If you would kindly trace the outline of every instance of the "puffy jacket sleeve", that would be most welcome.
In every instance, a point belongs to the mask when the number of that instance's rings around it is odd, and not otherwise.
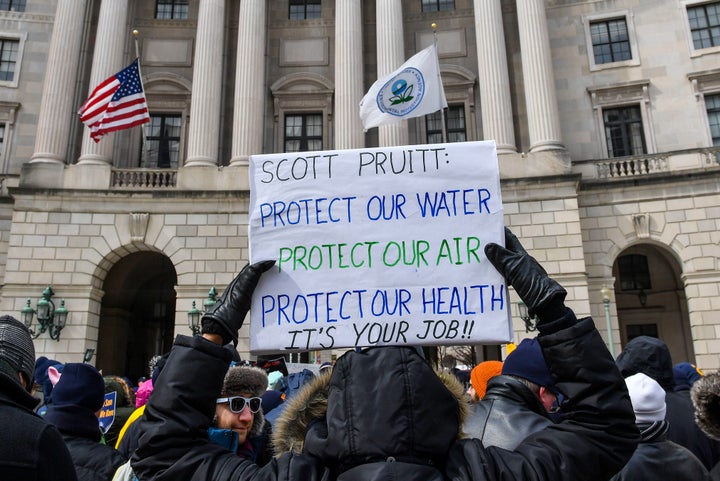
[[[155,385],[154,390],[147,403],[144,415],[138,420],[140,432],[139,443],[131,461],[134,472],[141,481],[206,481],[211,480],[234,481],[271,481],[289,479],[289,473],[294,472],[292,479],[317,480],[323,475],[322,469],[310,457],[286,454],[262,468],[211,442],[206,431],[211,426],[215,410],[215,400],[221,389],[224,376],[231,360],[229,351],[200,337],[178,336],[167,362]]]
[[[591,318],[586,318],[574,323],[574,314],[568,308],[565,319],[553,324],[564,328],[540,330],[539,341],[557,388],[569,398],[563,405],[563,421],[528,436],[513,452],[494,447],[484,448],[479,440],[461,440],[452,448],[447,466],[448,477],[455,481],[517,481],[553,481],[565,479],[585,479],[591,469],[593,480],[606,480],[619,471],[632,455],[639,440],[632,407],[624,381]]]

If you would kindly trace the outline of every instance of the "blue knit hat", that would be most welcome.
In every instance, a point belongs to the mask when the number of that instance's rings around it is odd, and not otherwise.
[[[694,365],[688,362],[682,362],[674,365],[673,368],[673,373],[675,381],[675,391],[685,390],[689,390],[695,382],[705,374]]]
[[[559,392],[554,384],[553,380],[546,362],[543,356],[541,347],[536,338],[531,339],[525,339],[508,355],[503,364],[502,369],[502,374],[516,376],[527,380],[539,386],[545,387],[557,396]]]

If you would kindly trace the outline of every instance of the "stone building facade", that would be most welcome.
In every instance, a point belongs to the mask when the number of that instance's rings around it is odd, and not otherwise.
[[[40,333],[35,342],[38,353],[64,361],[80,361],[87,349],[95,349],[97,367],[140,377],[147,358],[168,348],[175,333],[188,333],[187,314],[194,300],[199,308],[211,287],[223,288],[248,259],[248,156],[260,153],[438,143],[439,113],[363,132],[356,106],[373,81],[437,39],[442,80],[449,105],[446,122],[450,140],[496,140],[506,221],[527,247],[568,290],[568,303],[580,315],[592,315],[616,355],[629,338],[643,334],[659,336],[670,346],[675,361],[690,361],[707,370],[720,369],[720,295],[720,165],[720,41],[717,23],[720,2],[709,0],[186,0],[12,0],[0,15],[0,132],[2,136],[0,210],[0,311],[17,313],[49,285],[71,313],[58,341]],[[152,121],[145,144],[141,128],[117,132],[94,144],[75,113],[93,87],[131,62],[138,52]],[[513,304],[515,340],[529,335]],[[247,331],[239,348],[248,357]]]

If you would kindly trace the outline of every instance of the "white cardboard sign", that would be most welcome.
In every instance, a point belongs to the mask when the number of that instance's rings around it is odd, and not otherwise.
[[[250,262],[275,258],[276,266],[263,275],[253,295],[250,322],[250,350],[255,353],[284,350],[304,350],[391,345],[459,345],[508,342],[512,337],[507,292],[504,280],[484,256],[484,246],[491,241],[504,245],[503,212],[495,142],[485,141],[381,148],[259,155],[250,157],[250,217],[249,222]]]

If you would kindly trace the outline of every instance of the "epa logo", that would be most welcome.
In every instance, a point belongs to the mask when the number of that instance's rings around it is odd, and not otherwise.
[[[392,115],[401,117],[407,115],[420,105],[425,94],[426,88],[426,82],[421,72],[417,68],[409,67],[404,69],[385,83],[377,95],[376,100],[378,108],[381,112]]]

